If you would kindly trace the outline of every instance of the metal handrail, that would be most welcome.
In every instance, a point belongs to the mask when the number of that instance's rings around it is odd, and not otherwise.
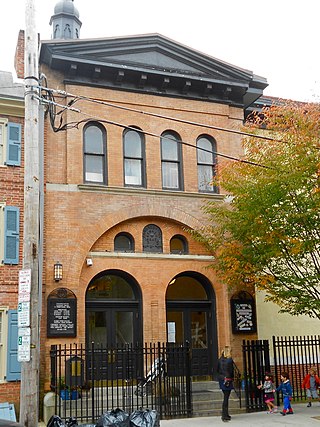
[[[240,371],[236,364],[233,361],[234,377],[234,389],[237,396],[239,400],[240,405],[240,409],[242,407],[241,396],[241,378],[242,376]]]

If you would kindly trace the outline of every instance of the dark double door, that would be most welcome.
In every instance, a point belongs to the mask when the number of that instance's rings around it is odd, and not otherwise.
[[[112,380],[119,378],[126,379],[131,371],[137,371],[136,361],[132,360],[130,349],[131,345],[141,341],[141,332],[138,308],[133,305],[103,305],[97,304],[87,304],[86,318],[87,324],[87,348],[92,348],[92,343],[94,343],[94,353],[89,359],[93,362],[89,364],[95,369],[94,375],[95,379]]]
[[[192,376],[211,376],[213,373],[213,354],[214,344],[211,306],[211,302],[180,302],[167,302],[167,331],[168,341],[176,344],[183,343],[187,341],[190,343],[192,355],[191,365],[192,371]]]

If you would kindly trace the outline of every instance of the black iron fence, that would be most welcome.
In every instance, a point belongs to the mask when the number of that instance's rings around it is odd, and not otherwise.
[[[274,367],[275,378],[277,382],[277,384],[280,383],[280,376],[282,372],[288,372],[293,391],[293,399],[296,400],[306,399],[306,390],[302,388],[303,379],[308,372],[310,368],[314,367],[319,374],[320,362],[320,335],[317,336],[284,337],[273,337]]]
[[[274,382],[277,387],[280,383],[280,377],[282,372],[288,372],[293,390],[293,400],[297,400],[306,399],[306,390],[302,388],[302,382],[304,377],[308,372],[311,367],[315,367],[316,371],[319,372],[320,366],[320,335],[316,336],[284,337],[277,337],[273,336],[272,340],[273,350],[273,360],[271,364],[270,359],[270,346],[268,340],[261,340],[243,341],[243,368],[242,387],[245,392],[246,407],[247,411],[257,411],[265,409],[265,405],[263,401],[263,394],[257,386],[264,382],[266,372],[270,372],[274,377]],[[277,402],[279,406],[282,399],[281,394],[277,394]]]
[[[270,371],[270,349],[268,340],[243,340],[243,370],[244,368],[242,383],[242,387],[245,392],[245,402],[247,411],[256,411],[264,409],[265,405],[263,401],[263,395],[257,385],[258,385],[264,382],[265,373]]]
[[[51,347],[51,388],[55,393],[55,413],[63,419],[75,417],[82,422],[90,422],[95,423],[102,413],[116,408],[120,408],[130,413],[137,409],[142,408],[156,409],[159,413],[161,418],[175,418],[190,417],[192,414],[190,349],[188,344],[177,346],[169,344],[129,345],[105,348],[92,343],[91,348],[75,345],[55,345]]]

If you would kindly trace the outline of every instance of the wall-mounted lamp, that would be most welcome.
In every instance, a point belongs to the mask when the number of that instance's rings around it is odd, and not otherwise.
[[[60,262],[56,262],[54,265],[54,280],[58,282],[58,281],[62,280],[63,267],[61,263]]]
[[[86,261],[87,266],[92,266],[93,264],[93,260],[91,258],[87,258]]]

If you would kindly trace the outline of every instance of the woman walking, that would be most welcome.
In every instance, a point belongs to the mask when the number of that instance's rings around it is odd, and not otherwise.
[[[222,390],[224,397],[222,405],[222,418],[221,416],[222,421],[226,422],[231,420],[231,415],[230,417],[228,407],[229,403],[229,399],[232,389],[234,388],[233,383],[234,375],[233,360],[231,354],[231,350],[229,346],[225,346],[221,353],[220,357],[218,360],[218,376],[220,389]]]

